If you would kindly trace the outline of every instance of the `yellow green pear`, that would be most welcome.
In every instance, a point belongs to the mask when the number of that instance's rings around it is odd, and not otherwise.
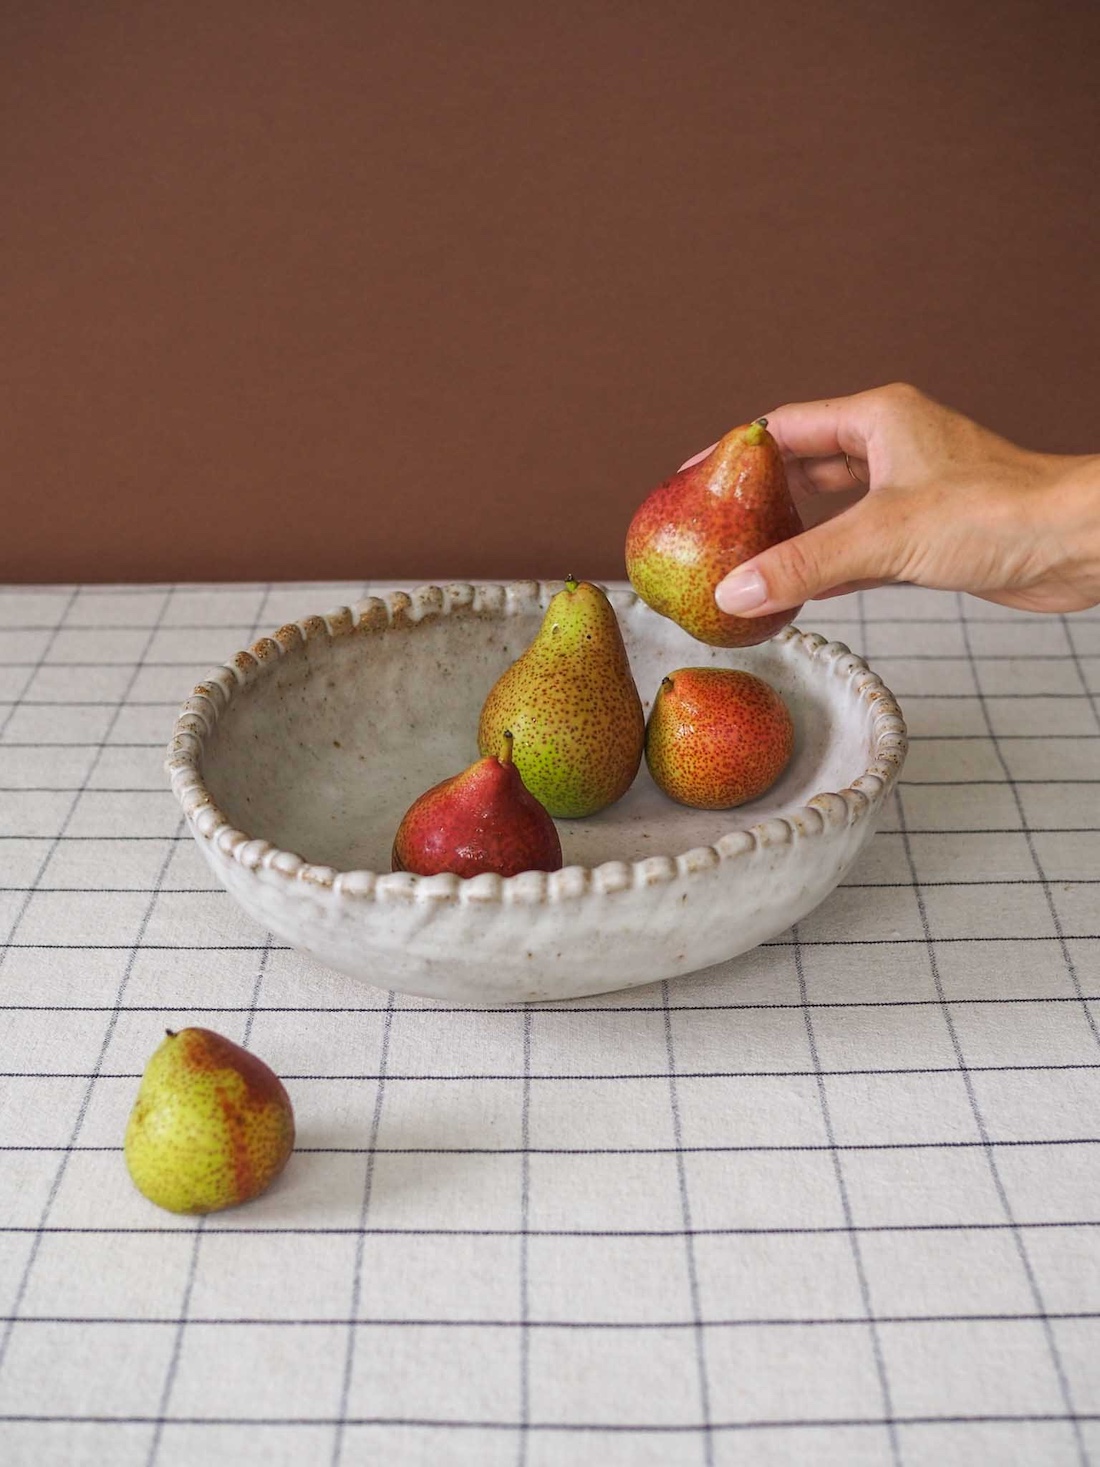
[[[536,639],[498,680],[485,701],[479,722],[478,741],[483,757],[498,751],[506,729],[514,735],[513,759],[527,788],[555,818],[577,818],[593,814],[624,795],[640,767],[646,722],[615,613],[605,593],[598,586],[569,577],[550,603]]]
[[[199,1027],[169,1032],[147,1064],[125,1134],[124,1155],[133,1182],[144,1195],[159,1206],[176,1213],[203,1214],[236,1205],[262,1193],[281,1172],[294,1147],[295,1129],[291,1102],[280,1080],[262,1060],[221,1035]]]

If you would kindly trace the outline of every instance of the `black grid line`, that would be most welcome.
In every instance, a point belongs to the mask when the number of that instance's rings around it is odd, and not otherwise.
[[[528,1331],[530,1316],[530,1249],[529,1245],[530,1231],[531,1152],[530,1137],[532,1032],[533,1010],[528,1004],[523,1011],[523,1083],[521,1105],[521,1134],[519,1296],[520,1303],[519,1340],[519,1421],[517,1460],[518,1467],[527,1467],[529,1450],[530,1394],[530,1337]]]
[[[330,1426],[435,1428],[444,1431],[518,1431],[519,1422],[511,1420],[384,1416],[336,1417],[323,1415],[270,1417],[209,1415],[205,1416],[176,1415],[169,1419],[172,1424],[208,1427],[240,1426],[281,1428]],[[895,1418],[897,1426],[948,1425],[1035,1424],[1100,1421],[1100,1412],[1060,1413],[1051,1412],[902,1415]],[[673,1436],[699,1433],[702,1423],[625,1423],[597,1419],[581,1421],[534,1421],[528,1431],[565,1435],[596,1432],[627,1436]],[[784,1430],[804,1431],[843,1428],[881,1428],[887,1423],[876,1417],[827,1416],[713,1421],[712,1431],[733,1432]],[[0,1422],[141,1425],[154,1424],[157,1417],[137,1415],[55,1414],[0,1414]]]
[[[1096,693],[1090,690],[1081,656],[1078,651],[1068,617],[1062,615],[1060,619],[1064,628],[1067,642],[1071,650],[1071,655],[1082,692],[1071,696],[1081,697],[1087,700],[1091,708],[1098,733],[1100,733],[1100,702]],[[1075,620],[1087,621],[1089,618],[1075,618]]]
[[[153,1467],[159,1454],[165,1424],[168,1418],[168,1410],[182,1352],[185,1328],[189,1322],[190,1305],[196,1279],[205,1219],[200,1217],[193,1231],[193,1241],[188,1261],[185,1285],[178,1318],[164,1322],[173,1325],[175,1330],[168,1365],[160,1395],[154,1428],[146,1457],[147,1467]]]
[[[683,1231],[692,1319],[697,1326],[694,1338],[703,1435],[703,1447],[706,1467],[714,1467],[714,1445],[710,1427],[711,1415],[711,1398],[706,1343],[702,1327],[702,1308],[697,1261],[692,1232],[692,1217],[689,1186],[685,1167],[682,1122],[677,1085],[677,1073],[672,1018],[669,1002],[669,986],[666,980],[661,986],[665,1045],[668,1071],[669,1098],[681,1217],[683,1221]]]
[[[855,1230],[852,1208],[831,1113],[824,1073],[821,1067],[812,1017],[804,1002],[808,996],[797,923],[793,929],[794,939],[793,958],[803,1005],[803,1018],[817,1086],[817,1094],[841,1207],[863,1308],[864,1321],[867,1326],[889,1440],[892,1462],[899,1467],[902,1461],[900,1445],[895,1424],[891,1390],[879,1328],[873,1306],[870,1286],[858,1235]]]
[[[773,1001],[678,1003],[670,1005],[674,1012],[746,1012],[815,1009],[884,1009],[941,1007],[939,999],[854,999],[844,1000]],[[514,1006],[434,1005],[429,1010],[422,1006],[394,1004],[392,1012],[415,1014],[430,1018],[454,1015],[502,1015],[528,1012],[589,1013],[592,1008],[565,1002],[554,1004]],[[950,1006],[983,1006],[1080,1004],[1077,995],[1044,994],[1031,996],[997,995],[958,996],[945,999]],[[256,1005],[255,1014],[356,1014],[388,1012],[387,1004],[367,1005]],[[114,1005],[3,1003],[0,1009],[13,1012],[88,1013],[112,1012]],[[191,1013],[249,1013],[247,1005],[189,1005]],[[607,1011],[612,1015],[651,1014],[657,1011],[656,1004],[616,1005]],[[122,1005],[121,1013],[164,1012],[164,1005]],[[1084,995],[1087,1002],[1100,1002],[1100,993]],[[945,883],[922,883],[924,889]],[[27,1071],[10,1072],[24,1077]]]
[[[163,1439],[163,1432],[178,1372],[192,1297],[197,1276],[204,1231],[208,1220],[205,1216],[199,1218],[196,1224],[181,1303],[177,1328],[162,1388],[156,1423],[146,1458],[146,1467],[155,1467]],[[268,931],[261,951],[249,1006],[246,1013],[240,1042],[243,1048],[248,1048],[265,971],[271,950],[272,934]],[[250,644],[255,641],[272,588],[268,586],[261,600],[252,629]]]
[[[376,1082],[384,1077],[391,1084],[406,1082],[509,1082],[522,1081],[578,1084],[586,1081],[601,1082],[620,1079],[661,1080],[669,1078],[664,1071],[610,1071],[534,1073],[526,1077],[521,1072],[428,1072],[379,1074],[375,1072],[318,1073],[287,1073],[284,1078],[290,1081],[333,1082]],[[832,1077],[955,1074],[956,1065],[917,1065],[913,1066],[871,1066],[824,1069],[685,1069],[678,1072],[680,1079],[744,1079]],[[1039,1062],[1012,1064],[976,1064],[968,1067],[971,1073],[996,1073],[1086,1071],[1100,1069],[1100,1061],[1075,1062]],[[52,1071],[0,1071],[0,1078],[29,1080],[96,1078],[103,1081],[140,1079],[140,1072]]]
[[[882,1009],[940,1007],[939,999],[852,999],[793,1001],[746,1000],[741,1002],[714,1000],[704,1003],[681,1002],[669,1004],[675,1012],[757,1011],[819,1009]],[[409,1013],[431,1018],[455,1015],[503,1015],[530,1012],[592,1013],[590,1004],[544,1002],[518,1006],[394,1004],[394,1014]],[[1078,996],[1057,994],[1013,995],[974,994],[946,998],[951,1005],[1036,1005],[1080,1004]],[[387,1004],[335,1005],[256,1005],[255,1014],[358,1014],[387,1012]],[[15,1012],[111,1012],[113,1004],[38,1004],[0,1003],[0,1009]],[[605,1011],[611,1015],[654,1014],[660,1005],[650,1004],[617,1004]],[[248,1005],[191,1004],[189,1010],[196,1013],[248,1013]],[[164,1005],[122,1004],[122,1013],[164,1012]],[[1085,994],[1086,1002],[1100,1001],[1100,993]],[[152,894],[149,888],[137,888],[137,894]],[[945,884],[921,883],[925,889]]]
[[[835,1148],[826,1143],[786,1143],[724,1144],[714,1143],[682,1146],[650,1146],[528,1147],[528,1154],[560,1156],[635,1156],[689,1154],[765,1154],[830,1153]],[[925,1151],[998,1148],[1045,1148],[1063,1146],[1090,1146],[1100,1144],[1100,1136],[1036,1137],[1022,1138],[991,1138],[987,1141],[942,1140],[911,1142],[836,1142],[835,1149],[842,1152],[864,1152]],[[304,1155],[376,1155],[505,1156],[522,1154],[522,1148],[498,1146],[401,1147],[301,1146],[295,1152]],[[76,1146],[59,1145],[21,1145],[0,1147],[3,1152],[61,1152],[114,1153],[123,1150],[118,1145]],[[953,1067],[942,1073],[955,1074],[957,1068]],[[0,1232],[14,1230],[0,1227]],[[634,1077],[618,1075],[618,1079]]]
[[[5,740],[0,746],[4,749],[28,749],[39,750],[55,748],[73,749],[78,748],[98,748],[100,740],[62,741],[38,740],[31,742]],[[155,749],[160,750],[163,746],[160,740],[154,741],[112,741],[107,747],[114,749]],[[112,838],[123,840],[146,839],[150,838],[137,833]],[[49,706],[55,707],[74,706],[54,704]],[[6,840],[20,837],[5,836]],[[78,837],[86,839],[91,837]]]
[[[19,1324],[33,1325],[75,1324],[80,1326],[174,1328],[191,1325],[209,1328],[246,1326],[276,1330],[333,1327],[358,1329],[419,1327],[437,1329],[540,1330],[602,1330],[613,1332],[689,1331],[758,1329],[787,1329],[791,1327],[901,1325],[999,1323],[1041,1323],[1044,1319],[1062,1321],[1100,1321],[1100,1310],[1067,1310],[1036,1313],[1017,1311],[959,1313],[806,1315],[751,1316],[707,1319],[671,1317],[652,1320],[605,1320],[598,1318],[570,1319],[504,1318],[402,1315],[349,1317],[344,1315],[275,1317],[269,1315],[203,1316],[182,1313],[178,1316],[151,1316],[19,1315]],[[895,1418],[892,1412],[882,1420],[888,1426]]]
[[[938,1222],[801,1226],[779,1225],[764,1227],[692,1227],[692,1237],[789,1236],[847,1236],[851,1233],[871,1235],[898,1233],[1004,1232],[1016,1228],[1029,1231],[1100,1228],[1100,1219],[1042,1220]],[[402,1227],[276,1226],[258,1227],[210,1225],[206,1228],[207,1235],[258,1236],[363,1236],[468,1237],[519,1238],[524,1230],[493,1227]],[[543,1228],[529,1227],[526,1236],[553,1238],[683,1238],[685,1229]],[[180,1237],[180,1228],[148,1226],[48,1226],[41,1231],[65,1235],[146,1235]],[[34,1233],[35,1227],[1,1226],[0,1233]],[[1080,1144],[1075,1142],[1046,1142],[1013,1143],[1041,1147],[1053,1144]],[[833,1148],[826,1146],[799,1148],[831,1152]],[[836,1149],[842,1151],[858,1149],[839,1145]],[[891,1145],[869,1149],[895,1150]],[[968,1143],[977,1148],[980,1142]]]
[[[376,1150],[382,1119],[385,1095],[385,1074],[393,1022],[392,1006],[386,1014],[381,1038],[379,1067],[373,1112],[371,1119],[354,1260],[349,1318],[357,1318],[361,1298],[364,1249],[373,1188]],[[344,1356],[339,1408],[332,1446],[331,1467],[340,1467],[343,1451],[357,1340],[356,1330],[349,1326]],[[391,990],[390,1001],[396,995]]]
[[[203,1321],[190,1319],[190,1306],[198,1271],[200,1252],[208,1216],[198,1218],[194,1233],[178,1320],[173,1321],[177,1327],[161,1393],[156,1422],[146,1459],[147,1467],[153,1467],[158,1458],[183,1348],[185,1327],[190,1322],[198,1323]],[[271,934],[269,932],[261,955],[240,1042],[244,1048],[248,1047],[267,960],[269,955]]]
[[[130,943],[90,942],[25,942],[7,941],[2,948],[26,951],[129,951]],[[838,939],[803,939],[801,945],[804,949],[841,947],[855,950],[870,947],[920,945],[925,939],[889,936],[884,938]],[[974,944],[1009,943],[1053,943],[1056,938],[1044,934],[1016,933],[991,937],[956,935],[938,937],[934,939],[939,946]],[[221,942],[193,943],[141,943],[141,950],[147,952],[229,952],[254,951],[254,944]],[[791,939],[772,939],[758,945],[765,949],[787,948],[793,946]],[[1074,941],[1094,942],[1100,940],[1100,932],[1074,935]],[[273,944],[272,951],[293,951],[292,944]],[[1076,833],[1079,828],[1073,827],[1063,833]],[[976,833],[1004,833],[997,830]]]

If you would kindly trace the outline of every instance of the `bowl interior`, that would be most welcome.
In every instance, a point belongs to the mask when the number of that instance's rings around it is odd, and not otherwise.
[[[496,678],[531,643],[541,623],[542,610],[536,606],[504,616],[453,613],[372,633],[359,630],[330,640],[321,636],[293,649],[238,693],[217,723],[205,749],[204,776],[211,794],[235,827],[316,863],[343,869],[389,870],[392,840],[403,813],[421,792],[477,759],[476,732],[482,702]],[[744,668],[768,680],[785,697],[796,726],[795,755],[780,781],[759,800],[730,811],[705,812],[676,805],[654,786],[644,763],[628,795],[593,818],[557,822],[566,864],[588,865],[681,853],[805,804],[814,794],[847,787],[872,761],[870,716],[829,662],[807,658],[796,643],[772,642],[736,651],[705,647],[628,595],[611,593],[646,714],[663,675],[685,666],[720,665]]]

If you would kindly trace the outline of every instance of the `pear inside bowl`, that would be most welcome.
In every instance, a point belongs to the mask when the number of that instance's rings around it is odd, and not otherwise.
[[[741,667],[768,680],[784,698],[795,723],[795,754],[780,780],[760,799],[731,811],[699,811],[674,804],[653,785],[644,762],[632,787],[619,802],[585,820],[557,821],[565,863],[561,872],[463,878],[390,873],[391,847],[400,818],[418,794],[477,759],[476,732],[482,702],[496,678],[533,640],[556,584],[526,582],[503,586],[429,587],[379,598],[283,627],[209,676],[185,703],[169,748],[168,769],[193,834],[216,876],[258,922],[320,961],[374,984],[451,1001],[505,1003],[597,993],[678,976],[744,952],[799,919],[835,886],[870,836],[906,753],[905,727],[894,698],[862,660],[842,645],[790,628],[760,646],[734,651],[703,646],[628,592],[610,592],[646,713],[663,676],[681,666]]]

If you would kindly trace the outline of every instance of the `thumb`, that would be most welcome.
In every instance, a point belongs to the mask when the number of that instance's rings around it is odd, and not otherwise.
[[[882,582],[895,579],[894,538],[871,500],[864,500],[836,517],[776,545],[737,567],[719,583],[715,591],[716,604],[725,613],[751,617],[787,610],[853,582],[871,581]]]

